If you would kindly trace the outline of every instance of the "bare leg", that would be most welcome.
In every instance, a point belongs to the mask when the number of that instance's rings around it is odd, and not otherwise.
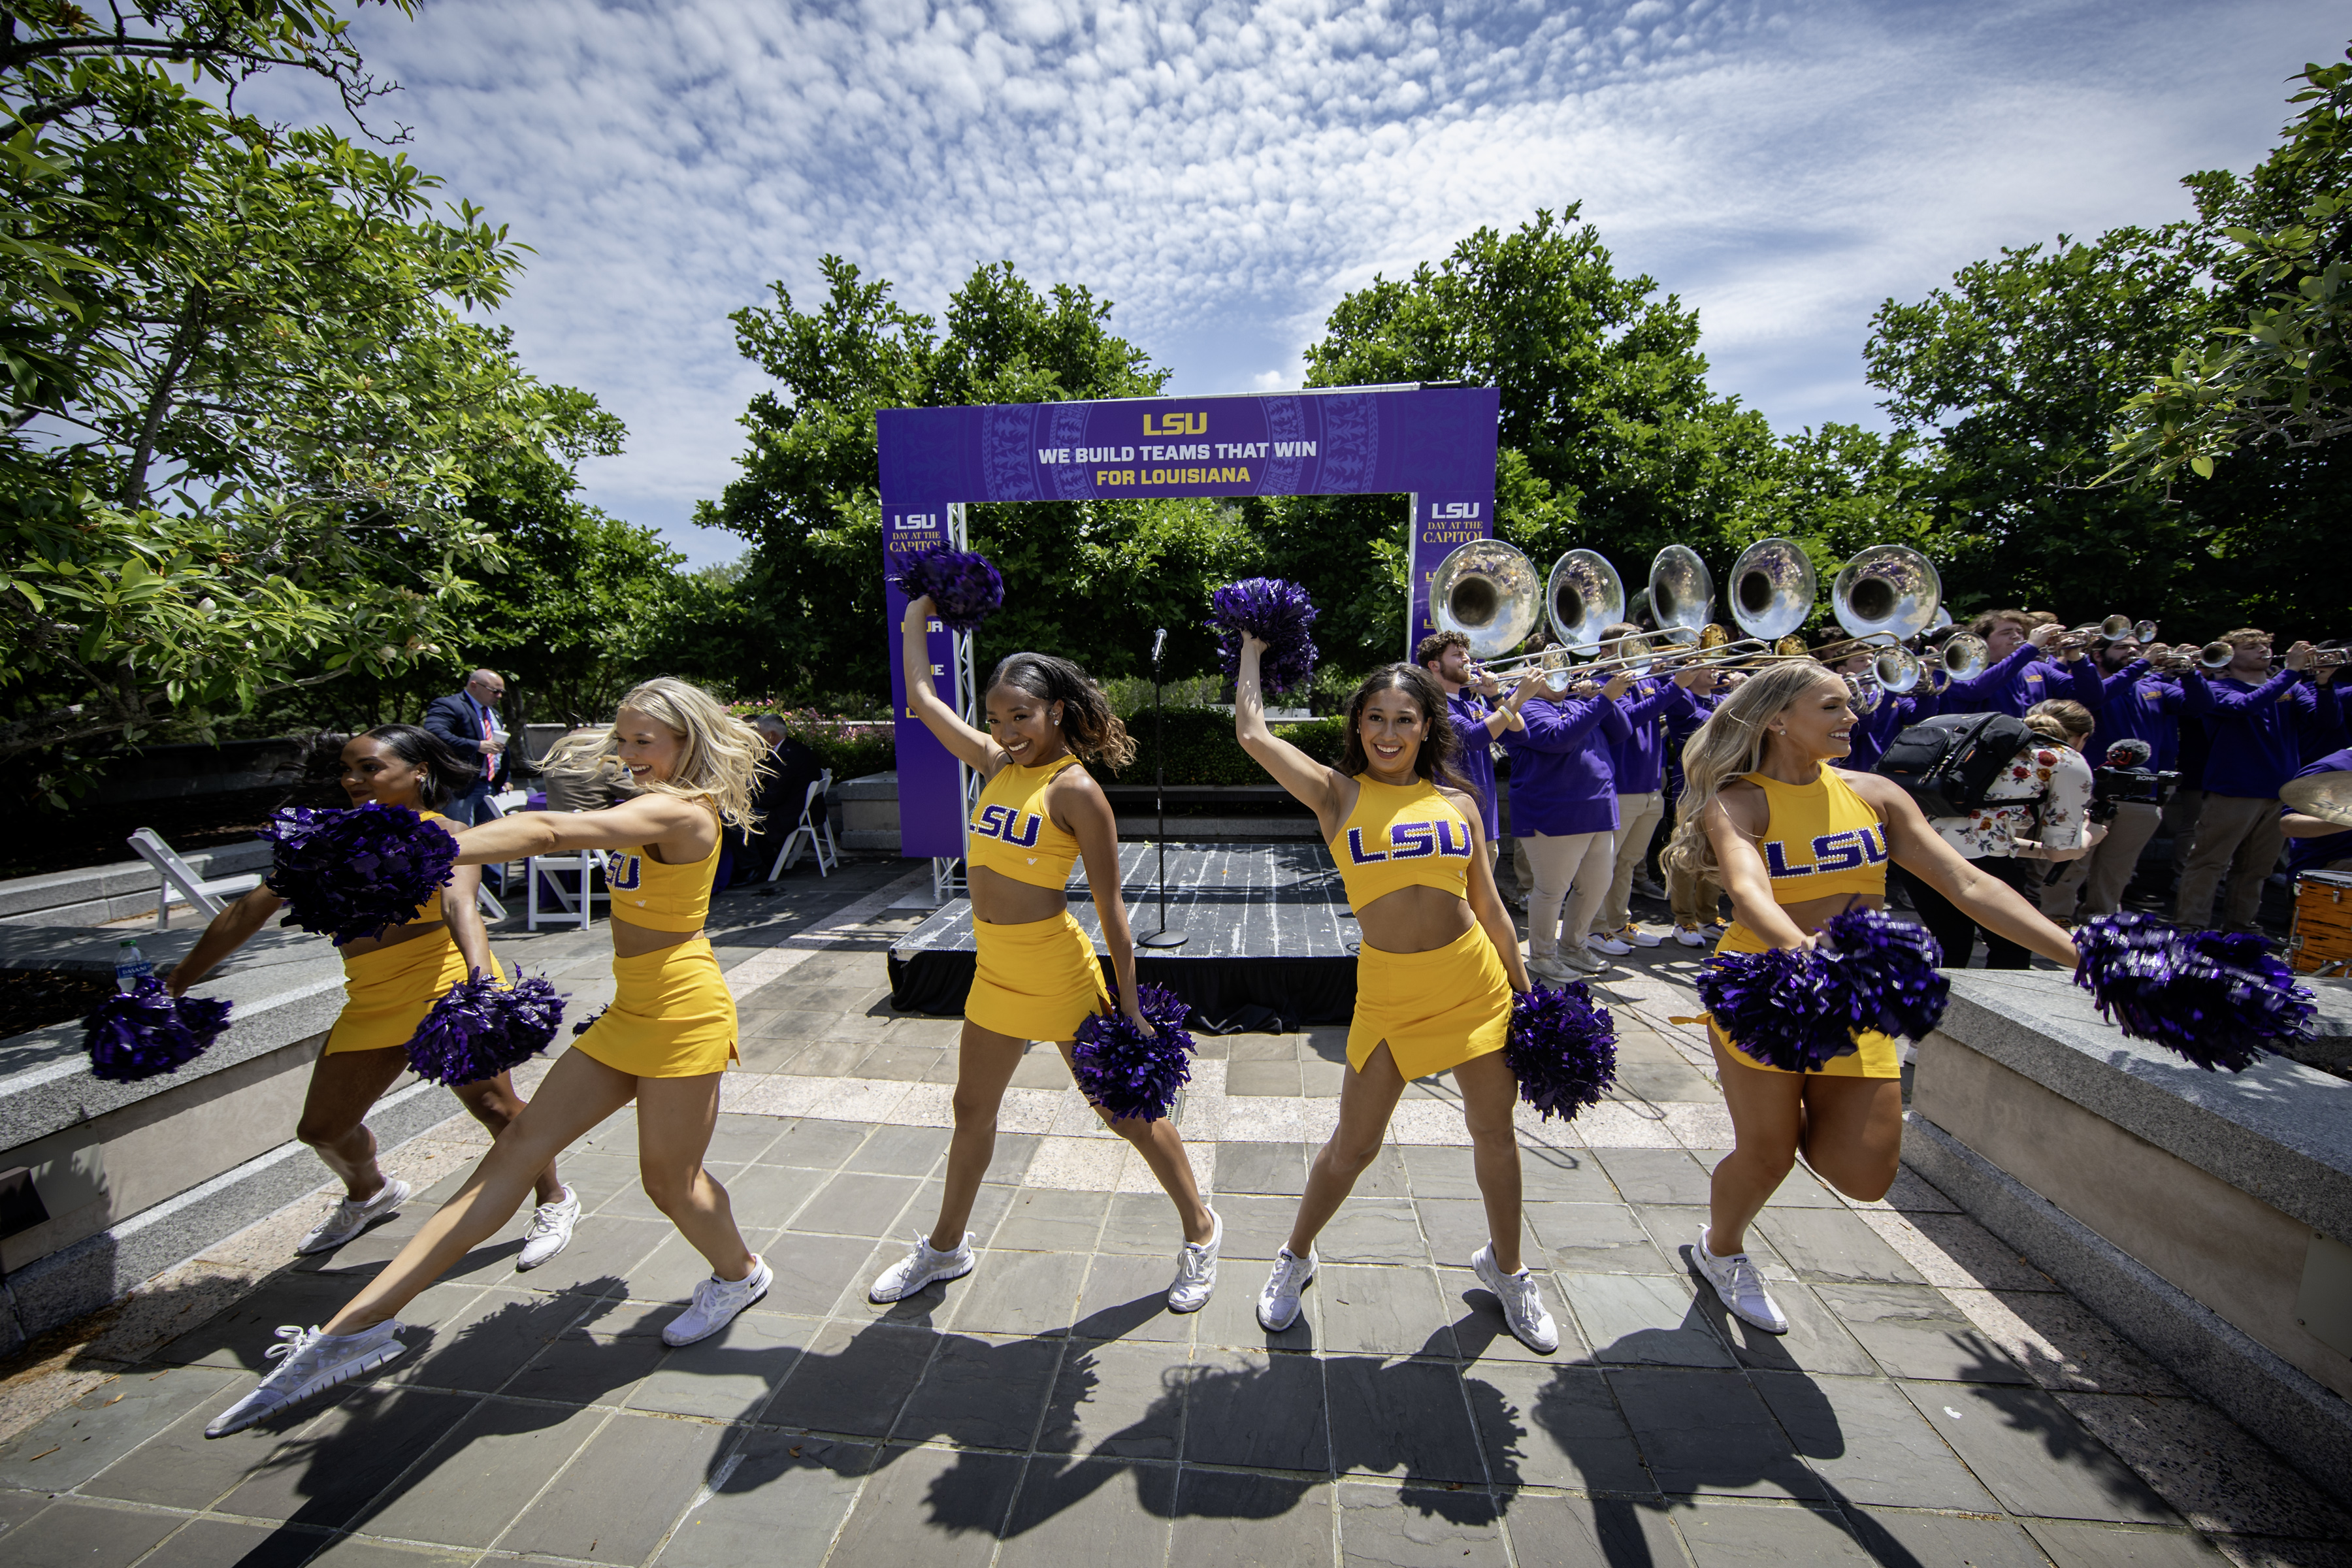
[[[493,1079],[453,1087],[452,1091],[469,1113],[491,1133],[494,1141],[521,1111],[525,1103],[515,1092],[509,1074],[502,1072]],[[541,1205],[561,1201],[565,1190],[552,1159],[536,1179],[536,1197]]]
[[[345,1185],[348,1198],[362,1202],[375,1196],[386,1181],[377,1163],[377,1143],[362,1119],[377,1100],[410,1068],[404,1050],[394,1047],[320,1055],[314,1065],[296,1133]]]
[[[685,1078],[642,1078],[635,1079],[641,1182],[647,1195],[712,1266],[715,1276],[727,1281],[740,1280],[751,1271],[752,1258],[733,1219],[727,1192],[701,1165],[715,1126],[722,1073]]]
[[[1489,1221],[1491,1257],[1505,1274],[1517,1273],[1521,1266],[1523,1223],[1521,1168],[1512,1116],[1519,1088],[1499,1050],[1459,1064],[1453,1070],[1474,1144],[1474,1170]]]
[[[1343,1080],[1338,1126],[1314,1159],[1287,1246],[1294,1257],[1307,1258],[1316,1237],[1349,1195],[1355,1182],[1376,1156],[1404,1085],[1385,1040],[1374,1048],[1360,1069],[1349,1072]]]
[[[1867,1204],[1883,1198],[1891,1186],[1899,1167],[1902,1124],[1900,1079],[1813,1076],[1804,1079],[1805,1125],[1802,1152],[1812,1172],[1844,1195]]]
[[[352,1334],[389,1319],[513,1215],[538,1176],[559,1152],[635,1097],[639,1080],[575,1050],[560,1056],[535,1096],[474,1170],[463,1188],[429,1218],[396,1258],[325,1326],[331,1334]]]
[[[1708,1247],[1719,1257],[1745,1251],[1745,1229],[1790,1173],[1804,1132],[1805,1079],[1796,1075],[1770,1072],[1736,1060],[1718,1041],[1712,1041],[1722,1090],[1734,1125],[1735,1147],[1717,1166],[1712,1176]]]
[[[960,1039],[959,1074],[952,1099],[954,1128],[948,1155],[940,1208],[929,1242],[938,1250],[951,1251],[962,1245],[973,1205],[993,1152],[997,1119],[1003,1095],[1029,1042],[985,1029],[966,1020]]]
[[[1114,1119],[1097,1106],[1094,1108],[1099,1119],[1137,1150],[1178,1209],[1181,1226],[1187,1242],[1206,1243],[1214,1233],[1215,1226],[1208,1206],[1202,1198],[1180,1134],[1170,1120]],[[1066,1041],[1056,1046],[1075,1075],[1074,1043]]]

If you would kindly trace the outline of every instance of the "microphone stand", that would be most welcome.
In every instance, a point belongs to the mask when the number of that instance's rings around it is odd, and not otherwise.
[[[1164,708],[1162,702],[1161,657],[1167,634],[1164,627],[1157,629],[1151,653],[1154,679],[1155,736],[1155,801],[1158,817],[1158,885],[1159,929],[1138,939],[1139,946],[1171,949],[1185,944],[1187,934],[1171,931],[1168,924],[1164,787]]]

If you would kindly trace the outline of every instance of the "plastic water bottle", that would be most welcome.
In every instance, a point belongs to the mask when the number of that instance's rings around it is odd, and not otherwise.
[[[126,939],[120,942],[114,970],[118,992],[131,993],[142,981],[152,977],[153,965],[144,958],[134,941]]]

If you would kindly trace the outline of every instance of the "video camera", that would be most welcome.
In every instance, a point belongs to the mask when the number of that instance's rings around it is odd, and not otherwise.
[[[2108,750],[2104,765],[2094,771],[2094,796],[2088,814],[2093,821],[2112,822],[2119,804],[2142,804],[2161,808],[2169,799],[2180,777],[2177,772],[2149,770],[2146,765],[2153,752],[2147,742],[2130,738],[2115,743]]]

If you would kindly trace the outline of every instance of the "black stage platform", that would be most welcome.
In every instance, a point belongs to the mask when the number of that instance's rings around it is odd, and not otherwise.
[[[1171,843],[1167,848],[1169,926],[1189,937],[1181,948],[1137,948],[1139,980],[1174,991],[1193,1007],[1192,1028],[1213,1034],[1348,1021],[1353,1010],[1358,930],[1331,857],[1321,843]],[[977,963],[970,901],[957,899],[940,909],[895,945],[887,957],[894,1008],[939,1016],[960,1016]],[[1157,845],[1121,845],[1122,888],[1131,923],[1139,938],[1158,929]],[[1102,951],[1099,922],[1081,867],[1069,885],[1070,911]]]

